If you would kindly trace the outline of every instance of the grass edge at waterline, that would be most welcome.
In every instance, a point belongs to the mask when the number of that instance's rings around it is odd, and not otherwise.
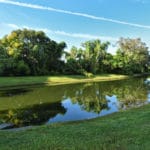
[[[148,150],[150,146],[150,122],[149,118],[150,112],[150,104],[137,108],[132,109],[125,111],[123,111],[106,116],[94,119],[89,120],[72,122],[64,123],[57,123],[50,125],[46,125],[34,127],[23,131],[0,131],[0,144],[1,150],[8,149],[19,149],[23,150],[28,149],[48,149],[59,150],[57,149],[66,150],[83,149],[89,150],[93,150],[91,149],[97,150],[104,149],[111,150],[109,149],[134,150],[142,150],[140,149]]]

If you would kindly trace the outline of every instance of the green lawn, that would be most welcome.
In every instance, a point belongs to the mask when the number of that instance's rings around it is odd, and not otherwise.
[[[107,74],[103,74],[105,75],[97,75],[92,78],[87,78],[83,76],[51,76],[41,76],[25,77],[0,77],[0,87],[17,86],[26,85],[43,84],[52,85],[67,84],[74,83],[87,82],[104,81],[124,79],[128,77],[124,75]]]
[[[0,131],[0,149],[3,150],[62,150],[149,150],[150,148],[150,104],[142,107],[117,113],[107,116],[100,118],[84,121],[75,122],[67,123],[61,123],[45,126],[40,126],[30,129],[23,131]]]

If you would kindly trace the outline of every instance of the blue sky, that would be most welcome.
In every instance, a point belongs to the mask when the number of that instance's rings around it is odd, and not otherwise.
[[[110,41],[114,45],[119,38],[122,37],[138,38],[139,36],[150,48],[150,16],[149,18],[150,10],[150,0],[39,0],[0,0],[0,38],[7,34],[16,29],[21,28],[28,28],[45,31],[50,38],[59,42],[64,41],[68,44],[68,49],[73,45],[78,46],[85,41],[99,38],[103,41]],[[114,47],[110,47],[108,52],[114,53],[116,48]]]

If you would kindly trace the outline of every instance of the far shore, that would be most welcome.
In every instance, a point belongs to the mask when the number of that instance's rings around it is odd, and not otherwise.
[[[88,78],[84,76],[76,75],[70,75],[52,76],[38,76],[20,77],[0,77],[0,88],[11,87],[23,86],[40,85],[49,85],[47,86],[54,85],[68,84],[77,83],[92,82],[109,81],[125,79],[129,78],[130,77],[125,75],[107,74],[103,74],[101,75],[95,75],[94,77]]]

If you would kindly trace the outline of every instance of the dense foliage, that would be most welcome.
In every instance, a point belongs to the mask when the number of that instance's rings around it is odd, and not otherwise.
[[[63,63],[60,59],[62,55],[63,51],[66,46],[65,43],[59,43],[59,44],[54,41],[50,40],[45,34],[44,32],[40,31],[36,31],[24,29],[25,30],[18,30],[14,31],[9,35],[6,36],[0,40],[0,74],[3,75],[44,75],[49,74],[49,73],[54,71],[61,72],[61,65],[63,65]]]
[[[149,53],[148,48],[145,43],[142,42],[141,39],[127,39],[121,38],[118,42],[119,46],[119,50],[118,48],[117,53],[114,57],[114,61],[113,66],[116,71],[119,71],[119,69],[121,73],[130,74],[137,73],[141,73],[148,72],[149,64]]]
[[[118,44],[118,49],[115,55],[113,55],[107,52],[108,47],[110,43],[108,42],[103,43],[99,40],[88,41],[82,44],[83,50],[82,48],[78,49],[76,47],[72,47],[71,51],[68,53],[66,55],[67,62],[66,67],[68,72],[76,74],[86,74],[89,72],[93,74],[104,73],[116,73],[127,74],[144,73],[149,71],[149,60],[150,60],[148,48],[145,43],[142,42],[141,39],[130,39],[120,38],[120,39],[117,44]]]
[[[16,30],[11,32],[11,34],[4,36],[0,41],[0,76],[10,76],[33,75],[37,75],[60,74],[82,74],[89,77],[94,74],[105,73],[120,73],[125,74],[144,73],[149,71],[149,57],[148,46],[139,39],[120,38],[118,42],[118,49],[116,55],[113,55],[107,52],[107,50],[110,44],[109,42],[104,42],[104,43],[99,40],[93,40],[82,43],[81,48],[73,46],[69,52],[64,51],[66,45],[64,42],[58,43],[52,40],[46,36],[44,32],[24,29],[25,30]],[[60,59],[65,55],[65,60]]]

